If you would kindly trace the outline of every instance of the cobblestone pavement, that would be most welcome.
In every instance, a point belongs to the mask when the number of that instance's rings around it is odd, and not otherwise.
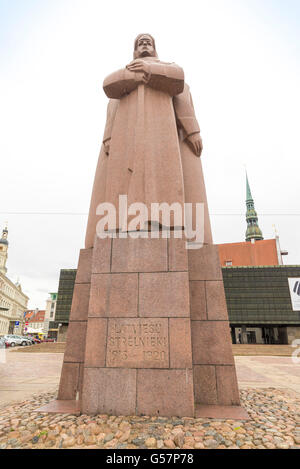
[[[37,408],[55,398],[55,392],[36,395],[32,399],[2,409],[0,417],[0,449],[20,448],[53,449],[83,448],[98,449],[131,449],[146,448],[177,449],[300,449],[300,397],[292,391],[285,391],[273,388],[267,389],[245,389],[241,391],[242,404],[249,413],[251,420],[247,421],[195,419],[189,418],[131,417],[99,415],[94,417],[83,415],[79,417],[72,415],[57,415],[32,412]]]
[[[6,363],[0,364],[0,449],[11,448],[166,448],[202,449],[207,448],[243,448],[276,449],[300,448],[300,364],[293,364],[290,357],[235,357],[242,404],[249,413],[251,420],[242,422],[227,420],[192,419],[136,417],[82,416],[43,414],[32,412],[55,398],[64,354],[44,354],[13,353],[8,352]]]

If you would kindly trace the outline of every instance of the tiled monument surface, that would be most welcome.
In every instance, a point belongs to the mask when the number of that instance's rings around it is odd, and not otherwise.
[[[217,247],[207,245],[195,250],[186,250],[185,241],[180,239],[123,239],[96,239],[94,248],[81,250],[75,287],[65,354],[58,399],[80,401],[81,413],[94,414],[132,415],[195,416],[200,407],[205,415],[227,406],[240,406],[239,396],[234,363],[231,348],[231,342],[221,270],[219,263]],[[238,419],[243,416],[238,411]]]

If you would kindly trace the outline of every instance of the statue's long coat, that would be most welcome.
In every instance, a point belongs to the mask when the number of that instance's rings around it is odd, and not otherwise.
[[[86,249],[93,246],[96,233],[96,226],[100,216],[95,215],[98,205],[104,202],[112,203],[118,209],[119,195],[128,195],[128,206],[133,203],[142,202],[147,206],[150,220],[151,203],[178,203],[183,207],[184,202],[197,203],[204,203],[205,243],[212,243],[211,233],[201,161],[193,152],[185,139],[189,135],[200,132],[195,115],[189,88],[184,82],[184,71],[175,64],[164,63],[154,58],[148,58],[151,74],[147,84],[140,84],[136,79],[138,75],[125,69],[115,72],[104,80],[104,90],[110,99],[107,112],[107,119],[103,142],[109,141],[110,145],[109,157],[106,155],[104,145],[102,145],[94,182],[86,238]],[[118,223],[118,210],[117,213],[117,228],[122,228]]]

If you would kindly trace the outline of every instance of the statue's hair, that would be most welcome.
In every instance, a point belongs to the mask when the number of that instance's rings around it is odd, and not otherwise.
[[[139,34],[136,38],[134,42],[134,52],[136,52],[138,46],[138,42],[141,37],[146,36],[150,37],[153,43],[153,45],[155,52],[155,56],[157,57],[156,47],[155,40],[152,35],[151,35],[147,33],[142,33],[144,34]],[[134,53],[134,58],[136,58],[136,56]]]

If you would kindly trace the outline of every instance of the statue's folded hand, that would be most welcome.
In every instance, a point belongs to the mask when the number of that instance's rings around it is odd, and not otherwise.
[[[150,65],[146,62],[142,60],[136,60],[127,65],[126,68],[127,70],[135,73],[136,81],[138,82],[147,84],[149,81],[151,76],[151,72]]]
[[[203,145],[202,140],[199,133],[195,133],[195,134],[190,135],[186,138],[187,142],[191,147],[196,156],[200,157],[203,149]]]
[[[141,60],[134,60],[134,61],[127,65],[126,68],[131,71],[136,72],[142,72],[146,74],[147,75],[151,73],[151,71],[150,64],[145,61]]]

